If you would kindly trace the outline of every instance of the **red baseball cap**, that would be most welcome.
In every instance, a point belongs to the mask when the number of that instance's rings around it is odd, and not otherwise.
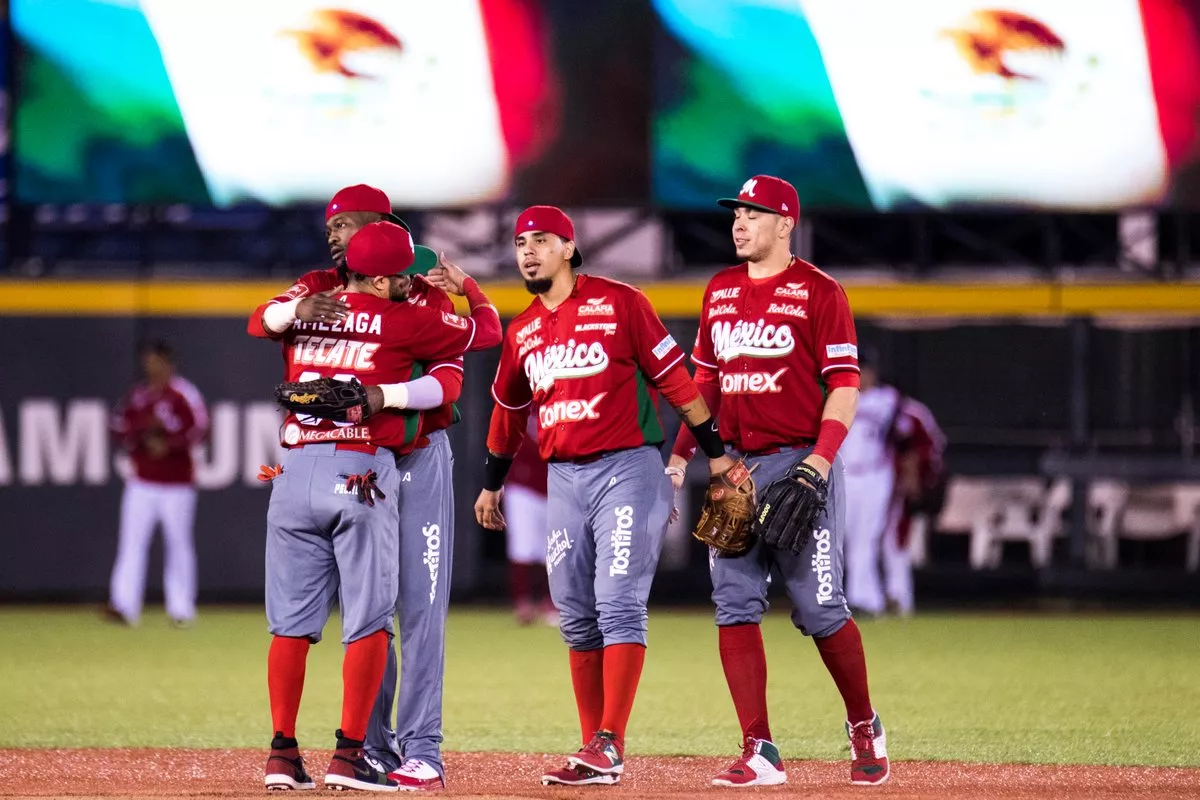
[[[559,208],[552,206],[541,205],[529,207],[521,213],[516,222],[514,234],[514,238],[524,233],[539,231],[555,234],[569,241],[575,242],[575,231],[571,219]],[[576,242],[575,250],[570,260],[571,267],[577,268],[582,265],[583,257]]]
[[[343,188],[336,193],[326,208],[325,217],[326,222],[336,214],[351,212],[372,212],[382,214],[384,219],[400,226],[407,230],[411,230],[406,222],[393,213],[389,198],[382,190],[365,184],[358,184]]]
[[[351,238],[346,250],[346,266],[350,271],[368,276],[390,276],[402,274],[413,265],[415,257],[414,245],[410,232],[390,221],[381,220],[364,226]]]
[[[744,182],[737,198],[724,198],[717,201],[719,205],[731,209],[746,207],[769,212],[792,218],[794,222],[798,222],[799,204],[797,191],[792,184],[780,178],[768,175],[757,175]]]

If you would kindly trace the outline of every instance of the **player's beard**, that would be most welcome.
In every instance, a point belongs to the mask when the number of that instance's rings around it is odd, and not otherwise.
[[[553,284],[553,280],[550,278],[525,279],[525,286],[530,293],[534,295],[540,295],[549,291]]]
[[[407,280],[393,280],[389,281],[389,299],[393,302],[405,302],[409,297],[411,286],[411,279]]]

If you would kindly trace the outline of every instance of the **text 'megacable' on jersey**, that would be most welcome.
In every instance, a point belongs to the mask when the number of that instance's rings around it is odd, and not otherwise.
[[[627,284],[601,277],[580,274],[569,298],[551,311],[538,298],[510,323],[503,341],[501,358],[492,390],[494,401],[512,411],[532,405],[538,422],[540,456],[546,460],[574,460],[602,452],[662,443],[664,435],[655,400],[655,384],[685,356],[642,292]]]
[[[745,453],[815,441],[818,435],[825,398],[825,379],[836,370],[859,370],[856,332],[845,290],[832,277],[806,262],[797,259],[783,272],[766,280],[751,280],[746,263],[720,271],[706,287],[699,330],[691,358],[695,364],[718,373],[721,395],[719,418],[721,438]]]

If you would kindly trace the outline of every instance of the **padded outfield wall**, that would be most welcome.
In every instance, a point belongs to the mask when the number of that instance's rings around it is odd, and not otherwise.
[[[257,600],[262,593],[264,521],[268,492],[256,479],[259,464],[276,459],[279,416],[269,392],[281,374],[278,347],[245,336],[245,315],[258,300],[279,291],[275,284],[14,282],[0,283],[0,340],[6,343],[0,382],[0,535],[5,543],[0,565],[0,599],[103,600],[115,547],[123,462],[107,435],[107,413],[136,376],[136,347],[145,338],[166,338],[176,347],[180,372],[201,388],[213,417],[213,435],[199,456],[200,497],[196,529],[202,600]],[[927,403],[951,436],[950,466],[961,473],[1025,473],[1035,470],[1040,453],[1064,442],[1072,424],[1069,376],[1076,353],[1070,320],[1089,319],[1090,345],[1085,357],[1090,428],[1100,441],[1141,438],[1168,448],[1182,398],[1200,396],[1200,284],[1067,285],[1046,283],[1009,286],[896,284],[847,287],[863,339],[877,346],[902,388]],[[458,529],[454,581],[456,597],[475,597],[500,590],[502,549],[471,522],[490,403],[487,390],[498,355],[496,351],[468,356],[462,422],[451,431],[456,463]],[[645,286],[679,342],[692,342],[703,285],[688,283]],[[675,580],[661,581],[655,591],[689,592],[704,585],[704,559],[685,544],[663,562]],[[506,318],[520,310],[529,298],[518,285],[487,286]],[[669,410],[664,413],[671,431],[677,424]]]

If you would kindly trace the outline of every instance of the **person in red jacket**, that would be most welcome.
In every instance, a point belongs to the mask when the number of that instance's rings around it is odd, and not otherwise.
[[[132,387],[115,410],[111,426],[113,435],[130,456],[133,471],[126,482],[121,505],[118,550],[111,577],[108,619],[133,626],[139,622],[143,606],[149,547],[156,527],[161,524],[164,542],[164,590],[167,614],[174,625],[184,627],[191,624],[196,614],[197,577],[193,532],[196,496],[191,448],[202,441],[208,432],[209,419],[204,400],[194,384],[174,373],[172,350],[165,342],[153,342],[142,347],[140,360],[145,379]]]

